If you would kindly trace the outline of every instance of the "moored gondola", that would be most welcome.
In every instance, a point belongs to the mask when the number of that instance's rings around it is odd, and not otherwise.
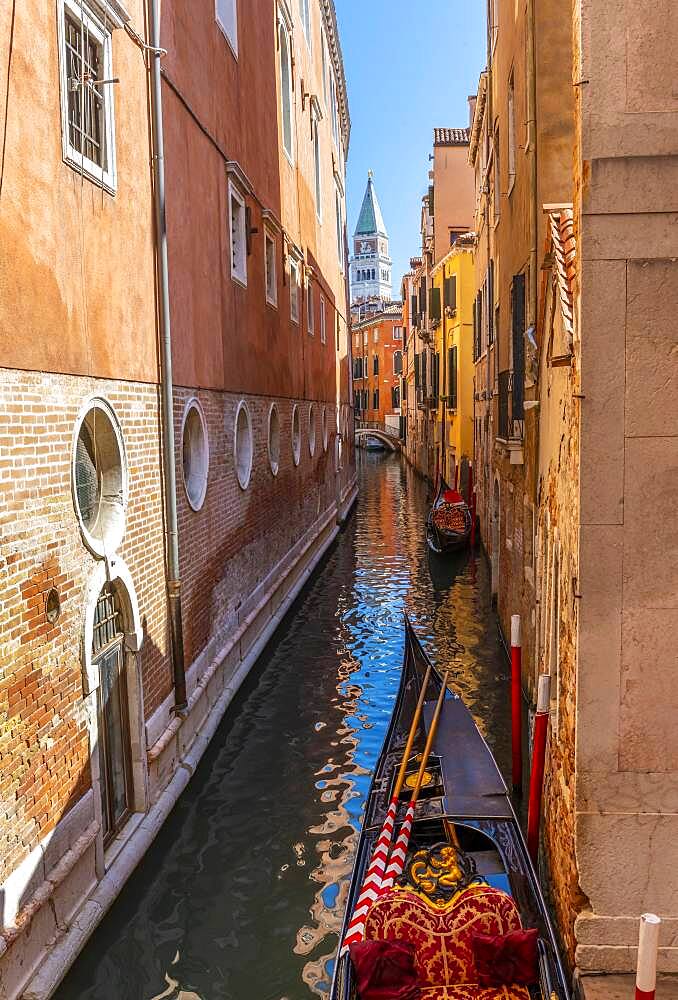
[[[427,544],[432,551],[439,554],[457,550],[467,546],[470,540],[472,523],[471,513],[468,506],[459,492],[449,486],[441,476],[437,493],[427,518],[426,531]]]
[[[549,915],[503,780],[492,755],[461,698],[443,689],[443,679],[425,654],[411,626],[406,619],[404,663],[398,697],[370,788],[349,892],[345,920],[330,993],[331,1000],[360,1000],[359,983],[368,995],[415,997],[425,1000],[567,1000],[570,996]],[[386,868],[377,891],[366,892],[393,809],[396,820]],[[424,775],[406,850],[402,848],[411,787]],[[396,810],[392,800],[404,758],[404,779]],[[364,983],[377,991],[381,974],[389,978],[391,991],[369,993]],[[366,911],[357,936],[354,932],[357,912]],[[390,889],[388,874],[398,872]],[[398,848],[403,856],[397,865]]]

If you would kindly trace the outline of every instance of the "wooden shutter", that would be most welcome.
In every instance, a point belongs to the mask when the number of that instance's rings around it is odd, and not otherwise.
[[[418,309],[417,310],[418,301],[416,295],[412,295],[411,298],[410,310],[411,312],[410,320],[412,325],[416,325],[416,321]]]
[[[456,275],[452,275],[445,278],[444,287],[444,306],[453,310],[456,310],[457,305],[456,300],[456,284],[457,280]]]
[[[457,346],[453,346],[448,349],[448,385],[449,405],[451,409],[457,409],[458,404],[457,395]]]
[[[513,277],[512,288],[512,315],[513,371],[512,414],[513,420],[522,420],[524,416],[524,368],[525,364],[524,353],[525,307],[525,274],[518,274]]]
[[[493,344],[494,340],[494,265],[491,259],[489,263],[487,284],[488,292],[488,338],[489,344]]]
[[[419,313],[422,315],[426,313],[426,303],[427,299],[426,278],[423,276],[420,280],[419,293]]]
[[[434,186],[430,185],[428,189],[428,194],[429,212],[432,217],[434,214]]]
[[[436,320],[441,320],[441,303],[440,288],[438,287],[432,286],[430,290],[430,318]]]
[[[414,357],[414,377],[415,389],[418,389],[420,386],[420,354],[416,353]]]

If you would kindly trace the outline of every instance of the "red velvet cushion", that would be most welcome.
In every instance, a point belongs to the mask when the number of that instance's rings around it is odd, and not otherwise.
[[[381,940],[368,940],[350,945],[350,955],[356,977],[359,1000],[418,1000],[420,993],[417,983],[414,958],[416,953],[414,945],[404,942]]]
[[[460,503],[463,499],[462,495],[456,490],[452,489],[449,489],[444,492],[443,497],[444,501],[448,503]]]
[[[515,984],[528,985],[536,983],[538,979],[538,968],[537,953],[538,929],[512,931],[502,935],[491,935],[474,934],[472,941],[472,945],[479,986],[498,986]]]

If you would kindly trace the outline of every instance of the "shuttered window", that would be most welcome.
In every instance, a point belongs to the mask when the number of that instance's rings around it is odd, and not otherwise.
[[[439,287],[431,287],[430,294],[430,318],[433,320],[441,320],[441,296]]]
[[[411,313],[410,319],[413,326],[417,325],[416,324],[417,310],[417,296],[412,294],[411,299],[411,303],[410,307]]]
[[[415,389],[419,389],[421,384],[420,361],[420,354],[415,354],[414,361],[414,379]]]
[[[457,280],[456,275],[452,275],[444,279],[444,306],[453,310],[456,310],[457,305],[456,296],[456,286]]]
[[[448,389],[449,405],[450,409],[457,409],[458,404],[457,395],[457,346],[453,346],[448,349]]]
[[[513,277],[511,292],[512,314],[513,379],[512,402],[512,414],[513,420],[522,420],[524,416],[524,365],[525,297],[525,274],[518,274]]]
[[[426,284],[426,278],[422,277],[420,280],[419,291],[419,313],[423,316],[426,312],[427,293]]]

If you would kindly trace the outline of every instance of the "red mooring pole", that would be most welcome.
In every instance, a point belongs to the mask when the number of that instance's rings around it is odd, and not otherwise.
[[[537,701],[537,711],[535,716],[532,763],[531,767],[529,797],[527,839],[528,851],[536,867],[538,858],[540,823],[542,808],[543,786],[546,750],[548,735],[550,691],[550,675],[542,674],[539,678]]]
[[[635,1000],[655,1000],[657,956],[661,921],[657,915],[650,913],[644,913],[640,919],[639,940],[637,966]]]
[[[454,489],[458,491],[459,477],[459,463],[455,461]]]
[[[520,615],[513,615],[511,619],[511,706],[512,728],[512,782],[514,791],[522,794],[522,715],[521,654]]]

